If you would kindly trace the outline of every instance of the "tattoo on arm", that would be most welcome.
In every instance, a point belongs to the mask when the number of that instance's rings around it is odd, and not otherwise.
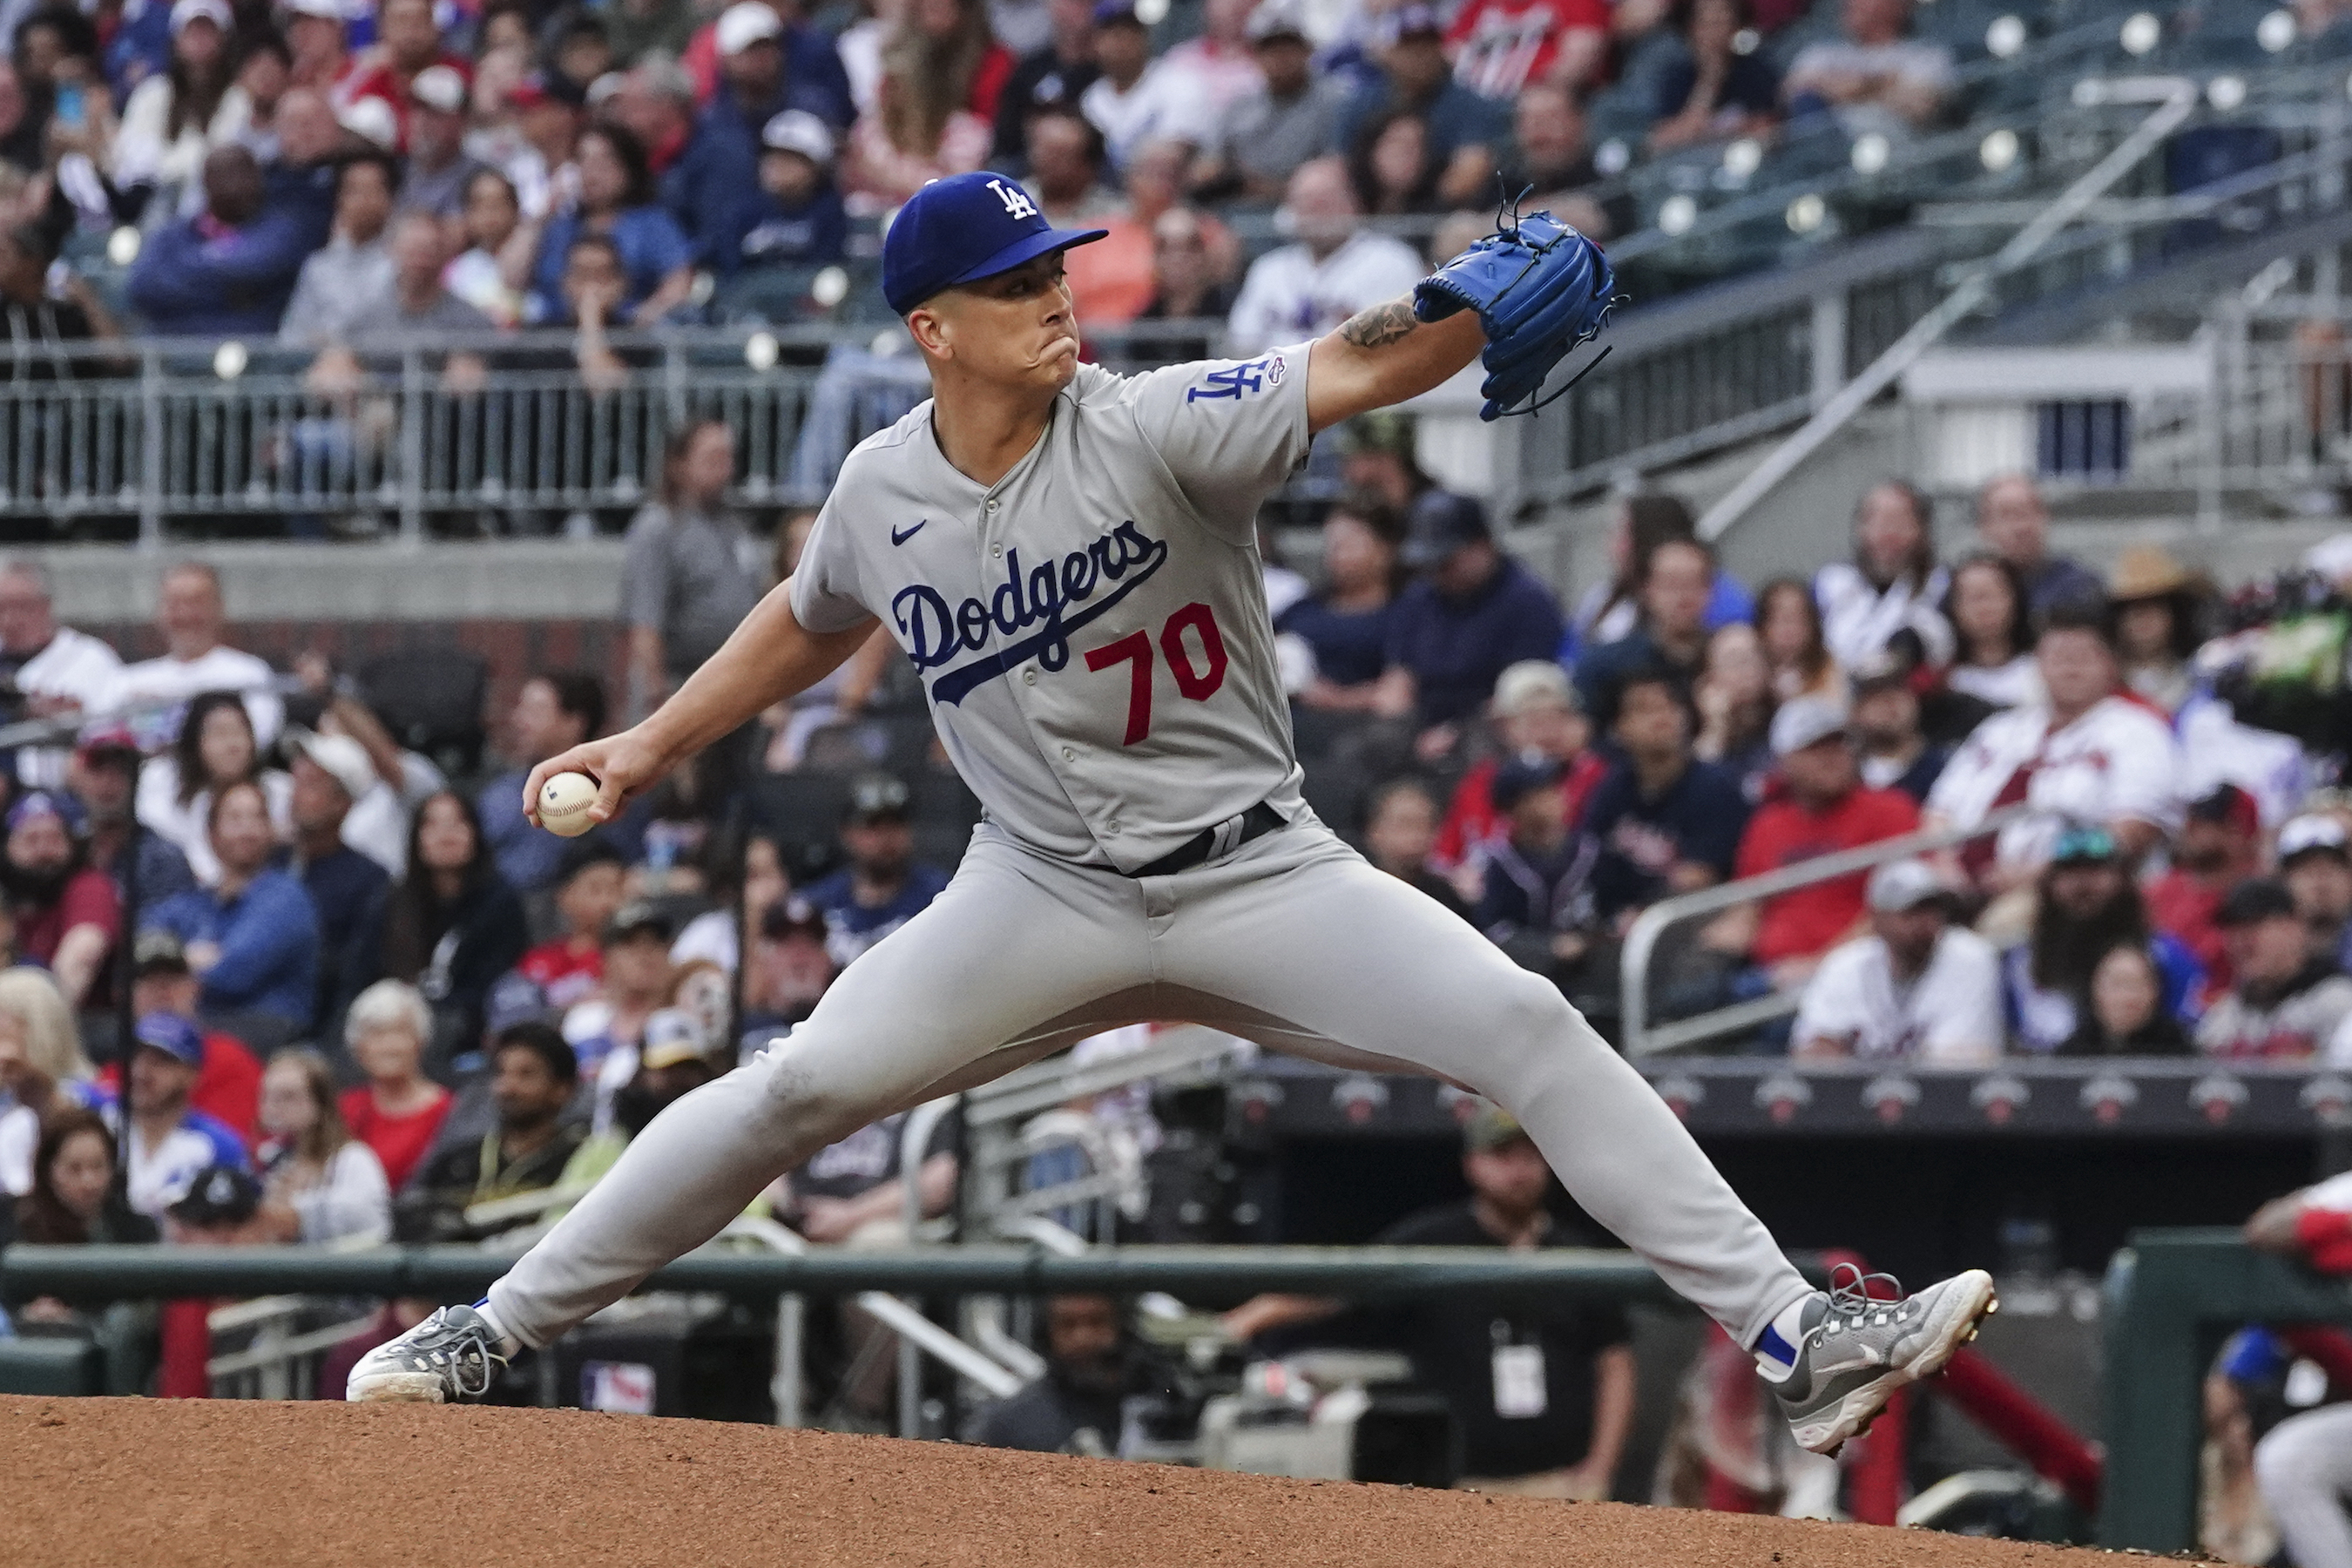
[[[1409,299],[1399,299],[1362,310],[1341,325],[1338,335],[1350,345],[1368,350],[1377,350],[1393,344],[1412,333],[1420,324]]]

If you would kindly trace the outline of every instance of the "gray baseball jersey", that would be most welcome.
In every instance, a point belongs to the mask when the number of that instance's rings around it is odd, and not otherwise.
[[[1305,347],[1243,361],[1184,364],[1127,378],[1086,365],[1058,398],[1043,440],[992,488],[967,479],[940,453],[928,402],[851,453],[809,539],[793,583],[793,608],[803,627],[829,633],[878,615],[922,674],[947,752],[992,818],[1022,841],[1070,862],[1132,870],[1158,859],[1202,830],[1265,801],[1287,820],[1303,809],[1254,536],[1257,506],[1307,454]]]

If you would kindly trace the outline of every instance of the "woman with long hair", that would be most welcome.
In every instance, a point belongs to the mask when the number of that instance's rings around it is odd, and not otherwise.
[[[172,47],[168,70],[140,82],[128,97],[107,158],[109,172],[117,186],[179,186],[184,208],[199,205],[203,160],[215,148],[236,141],[247,126],[251,109],[244,90],[236,85],[230,9],[224,0],[182,0],[171,7]]]
[[[2058,1055],[2129,1057],[2190,1055],[2193,1047],[2187,1031],[2164,1005],[2164,974],[2149,948],[2137,940],[2125,940],[2110,947],[2094,965],[2078,1028],[2058,1048]]]
[[[30,1191],[1,1209],[13,1223],[12,1240],[42,1245],[152,1244],[160,1238],[155,1222],[129,1209],[117,1176],[113,1137],[105,1121],[96,1110],[67,1106],[44,1120],[35,1152]]]
[[[416,810],[409,840],[406,875],[391,894],[385,920],[384,972],[393,979],[412,984],[432,1006],[434,1061],[443,1063],[480,1039],[487,992],[493,982],[514,967],[528,946],[527,921],[520,899],[498,873],[472,804],[461,794],[446,788],[426,798]]]
[[[1948,576],[1937,563],[1932,527],[1932,504],[1925,493],[1905,481],[1887,479],[1865,491],[1855,510],[1853,561],[1825,565],[1815,577],[1814,591],[1830,653],[1850,668],[1896,645],[1912,663],[1940,666],[1950,660],[1953,640],[1949,626],[1937,607],[1948,587]]]
[[[1660,491],[1624,496],[1618,506],[1610,534],[1611,578],[1590,588],[1575,606],[1560,655],[1571,662],[1583,648],[1618,641],[1632,633],[1641,620],[1640,597],[1653,556],[1660,546],[1670,542],[1695,542],[1697,538],[1696,520],[1681,498]],[[1751,619],[1755,606],[1739,580],[1718,569],[1715,575],[1704,622],[1707,630]]]
[[[1435,213],[1445,209],[1437,194],[1438,176],[1444,172],[1434,155],[1429,124],[1422,115],[1410,110],[1393,110],[1370,121],[1356,137],[1347,154],[1348,170],[1361,208],[1367,215],[1391,216]]]
[[[1957,647],[1945,681],[1952,690],[1978,700],[1998,710],[2033,704],[2042,700],[2042,686],[2033,655],[2030,598],[2024,579],[2014,565],[1994,554],[1974,554],[1952,571],[1941,612],[1953,629]]]
[[[1719,627],[1710,637],[1702,671],[1693,690],[1702,721],[1692,748],[1698,759],[1722,767],[1735,776],[1751,805],[1759,802],[1776,763],[1768,737],[1776,703],[1769,671],[1757,631],[1744,623]]]
[[[344,1126],[376,1154],[387,1183],[394,1190],[405,1183],[429,1150],[453,1101],[448,1091],[425,1075],[424,1062],[433,1026],[432,1014],[415,987],[397,980],[383,980],[370,986],[356,997],[343,1023],[346,1049],[365,1081],[343,1094],[338,1105]]]
[[[45,1117],[89,1105],[96,1100],[95,1070],[84,1054],[70,1011],[48,975],[35,968],[0,970],[0,1196],[20,1195],[32,1188],[36,1173],[35,1152]]]
[[[930,181],[981,168],[994,138],[991,121],[968,107],[969,88],[960,93],[956,85],[970,50],[970,24],[962,23],[943,37],[927,29],[921,19],[950,5],[976,21],[982,37],[987,33],[984,11],[972,0],[916,0],[913,17],[883,47],[875,107],[854,122],[847,139],[840,178],[852,215],[871,216],[898,205]]]
[[[625,280],[616,324],[655,322],[688,298],[693,278],[691,245],[675,219],[658,203],[647,153],[641,141],[624,126],[599,121],[580,134],[573,157],[579,184],[576,205],[548,221],[541,236],[532,278],[534,319],[551,321],[564,319],[562,277],[575,240],[591,234],[610,240],[619,258]]]
[[[1392,605],[1402,584],[1399,552],[1404,533],[1401,518],[1370,491],[1342,496],[1323,523],[1324,582],[1319,591],[1286,609],[1276,620],[1277,650],[1305,680],[1294,694],[1306,707],[1341,711],[1373,711],[1385,663]]]
[[[332,1070],[322,1054],[307,1047],[289,1047],[273,1056],[263,1076],[259,1119],[267,1136],[257,1153],[265,1185],[264,1219],[279,1239],[315,1244],[359,1235],[387,1236],[390,1230],[391,1192],[382,1162],[369,1146],[353,1136],[339,1108]]]
[[[464,189],[461,226],[467,247],[446,267],[442,279],[451,295],[473,305],[501,328],[514,327],[523,320],[532,259],[538,241],[540,224],[524,218],[518,189],[509,175],[496,168],[483,167],[468,177]]]
[[[1783,577],[1767,583],[1757,596],[1756,626],[1776,700],[1786,701],[1803,695],[1825,695],[1843,700],[1845,679],[1826,647],[1820,611],[1810,587],[1799,579]]]
[[[273,832],[281,838],[291,837],[291,779],[284,771],[263,767],[252,721],[241,697],[232,691],[203,692],[189,702],[171,749],[141,770],[136,809],[139,823],[180,849],[198,880],[207,887],[218,882],[221,868],[209,842],[209,821],[215,795],[230,784],[252,782],[260,787]]]
[[[2199,623],[2202,584],[2158,545],[2133,545],[2122,552],[2115,570],[2109,596],[2114,640],[2124,681],[2135,694],[2173,714],[2188,700],[2196,684],[2190,663],[2200,642]]]

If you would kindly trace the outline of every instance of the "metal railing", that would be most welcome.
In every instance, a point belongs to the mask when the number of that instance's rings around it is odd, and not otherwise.
[[[1762,875],[1678,895],[1651,906],[1633,921],[1621,949],[1622,1022],[1624,1055],[1639,1060],[1758,1027],[1797,1012],[1800,995],[1783,991],[1660,1025],[1650,1022],[1649,973],[1661,939],[1669,929],[1683,922],[1868,870],[1891,861],[1943,851],[1999,831],[2036,813],[2031,805],[2018,805],[1991,813],[1975,826],[1928,829],[1809,859]]]

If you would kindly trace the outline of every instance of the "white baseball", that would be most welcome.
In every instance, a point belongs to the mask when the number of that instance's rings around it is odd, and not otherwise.
[[[599,785],[585,773],[568,772],[551,775],[541,787],[538,799],[538,814],[541,826],[557,835],[568,837],[582,835],[596,825],[589,813],[601,794]]]

